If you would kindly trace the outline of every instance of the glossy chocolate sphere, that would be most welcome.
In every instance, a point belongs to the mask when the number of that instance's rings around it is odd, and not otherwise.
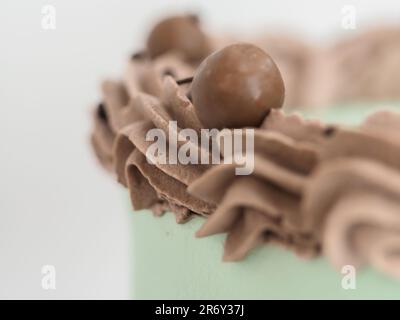
[[[191,86],[190,93],[198,118],[206,128],[227,128],[254,127],[259,126],[272,108],[281,108],[284,100],[284,84],[279,70],[269,55],[261,49],[251,44],[240,43],[229,46],[212,54],[203,61],[197,70]]]
[[[208,55],[210,51],[207,37],[205,35],[200,29],[197,17],[192,15],[188,15],[186,16],[175,16],[166,19],[157,24],[151,32],[148,39],[147,44],[148,51],[151,58],[154,58],[169,51],[176,51],[182,54],[186,60],[193,62],[202,60]]]

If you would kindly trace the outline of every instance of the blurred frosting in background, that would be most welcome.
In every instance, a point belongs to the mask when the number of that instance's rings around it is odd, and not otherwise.
[[[273,57],[280,69],[285,82],[286,90],[285,106],[291,108],[313,108],[352,102],[371,102],[400,100],[400,94],[399,86],[400,80],[400,26],[382,26],[370,28],[344,40],[340,40],[327,46],[318,45],[306,42],[300,38],[286,34],[267,35],[253,41],[255,42]]]

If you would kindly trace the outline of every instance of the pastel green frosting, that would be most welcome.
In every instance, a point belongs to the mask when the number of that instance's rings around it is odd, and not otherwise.
[[[204,221],[200,217],[182,225],[176,224],[174,215],[167,214],[160,218],[154,216],[147,210],[132,212],[133,226],[133,297],[137,299],[309,299],[400,299],[400,281],[368,268],[358,270],[356,274],[356,289],[342,289],[343,274],[333,268],[325,258],[303,260],[290,251],[273,245],[261,247],[255,250],[242,262],[221,262],[224,234],[197,240],[194,235]],[[323,111],[303,114],[327,121],[355,125],[376,106],[359,104],[361,105],[340,106]],[[399,109],[400,103],[381,104]]]

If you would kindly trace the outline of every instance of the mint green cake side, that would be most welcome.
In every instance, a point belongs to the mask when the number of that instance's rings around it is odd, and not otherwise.
[[[355,290],[344,290],[341,285],[343,275],[332,268],[324,258],[304,261],[291,252],[275,246],[266,246],[255,251],[242,262],[221,262],[224,235],[195,240],[194,234],[203,222],[201,218],[193,220],[183,225],[177,225],[172,214],[168,214],[161,218],[156,218],[146,211],[134,213],[134,298],[139,299],[306,299],[310,298],[319,299],[400,299],[400,281],[395,280],[373,270],[363,270],[357,273]]]
[[[204,221],[200,217],[182,225],[177,225],[173,214],[167,214],[160,218],[154,217],[149,211],[133,212],[133,297],[137,299],[310,299],[400,299],[400,281],[370,269],[359,270],[356,275],[356,289],[342,289],[343,275],[332,267],[324,257],[304,261],[291,252],[276,246],[265,246],[255,250],[242,262],[222,262],[223,243],[225,235],[219,235],[197,240],[194,235]],[[356,124],[373,108],[368,106],[342,107],[311,114],[317,118],[332,122],[348,124]],[[392,106],[399,111],[399,104],[389,103],[384,105]]]

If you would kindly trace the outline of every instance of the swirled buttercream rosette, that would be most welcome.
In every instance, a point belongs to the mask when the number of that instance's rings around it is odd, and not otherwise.
[[[398,83],[400,75],[399,70],[400,63],[398,57],[400,50],[400,28],[391,26],[382,26],[373,28],[351,38],[343,40],[331,47],[327,54],[327,62],[333,66],[334,73],[332,73],[331,79],[334,84],[333,90],[330,95],[331,102],[356,101],[364,100],[395,99],[399,97]]]
[[[310,183],[305,202],[305,211],[315,216],[323,216],[325,219],[318,219],[319,224],[314,225],[315,230],[318,230],[324,253],[333,264],[339,269],[346,265],[351,265],[358,267],[364,264],[369,264],[396,277],[400,277],[400,176],[399,171],[371,160],[351,159],[339,159],[325,164],[316,173]]]
[[[326,145],[321,155],[321,163],[307,184],[302,208],[305,218],[305,225],[308,230],[314,230],[316,237],[321,241],[324,252],[336,267],[341,268],[345,265],[359,266],[369,264],[396,277],[400,277],[400,161],[400,146],[391,134],[396,130],[400,129],[400,122],[397,114],[386,112],[379,112],[369,117],[363,124],[359,131],[342,130],[337,132]]]
[[[191,193],[204,200],[217,205],[216,211],[206,220],[201,229],[197,232],[197,236],[202,237],[220,233],[227,233],[225,245],[224,260],[239,260],[245,257],[250,250],[263,243],[275,242],[293,249],[302,256],[313,256],[318,252],[319,246],[312,234],[303,232],[302,219],[300,207],[303,189],[309,175],[318,162],[319,154],[319,146],[324,138],[324,132],[326,128],[317,122],[306,122],[298,115],[284,116],[283,112],[272,110],[270,115],[266,119],[261,128],[255,130],[254,139],[254,172],[249,176],[235,176],[236,163],[216,165],[188,187]]]
[[[186,216],[191,212],[203,215],[207,215],[213,210],[213,206],[188,194],[186,190],[188,185],[208,169],[209,165],[173,163],[166,152],[166,163],[150,163],[146,157],[146,152],[151,144],[146,138],[146,134],[154,128],[161,129],[165,134],[166,139],[165,143],[169,148],[169,143],[176,143],[167,139],[170,134],[181,136],[181,129],[177,127],[173,128],[169,127],[170,121],[177,121],[178,125],[195,129],[200,127],[192,111],[193,107],[189,101],[178,93],[179,89],[172,78],[165,78],[163,99],[159,99],[145,94],[139,94],[136,98],[136,107],[146,120],[135,122],[121,130],[116,139],[114,150],[116,169],[120,181],[129,188],[134,209],[148,208],[165,201],[173,205],[172,210],[177,206],[187,209]],[[194,144],[193,148],[198,148],[198,153],[207,152],[207,150],[201,150],[200,146]]]
[[[146,151],[150,143],[146,139],[146,133],[155,127],[164,131],[167,138],[170,133],[169,123],[175,120],[177,125],[173,133],[181,138],[180,145],[185,143],[185,137],[180,137],[180,127],[200,130],[201,126],[193,110],[193,106],[184,93],[183,89],[179,87],[171,76],[165,75],[163,70],[169,69],[168,74],[180,74],[183,63],[169,55],[158,58],[158,62],[153,65],[147,61],[135,62],[136,68],[144,70],[133,75],[137,79],[123,82],[107,81],[102,85],[103,101],[95,117],[95,128],[92,141],[95,149],[100,159],[107,158],[107,167],[113,166],[120,182],[129,188],[134,209],[153,208],[155,212],[159,213],[169,210],[176,212],[178,221],[183,221],[194,212],[200,214],[208,214],[212,211],[212,207],[206,203],[193,197],[186,192],[186,186],[207,169],[208,165],[197,165],[167,164],[151,164],[146,158]],[[161,87],[156,90],[148,84],[157,82]],[[200,148],[196,145],[192,148]]]
[[[94,127],[92,135],[92,144],[97,155],[103,165],[107,168],[111,170],[113,161],[112,148],[116,135],[123,126],[141,118],[141,117],[131,105],[130,98],[122,82],[112,81],[105,81],[101,87],[103,102],[98,105],[94,113]]]

